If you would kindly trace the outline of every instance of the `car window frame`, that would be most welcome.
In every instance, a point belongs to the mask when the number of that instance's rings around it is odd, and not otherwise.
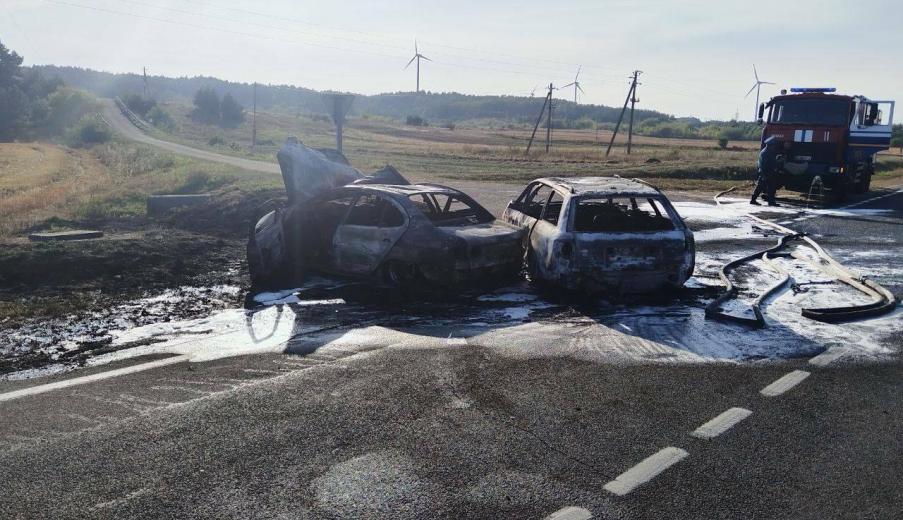
[[[374,191],[369,191],[358,194],[351,206],[347,211],[343,219],[337,228],[347,225],[351,226],[366,227],[376,229],[397,229],[408,225],[410,218],[403,206],[390,197],[382,193]],[[375,196],[381,200],[387,202],[402,214],[402,223],[397,226],[393,226],[389,227],[381,225],[384,217],[384,212],[380,213],[378,225],[374,226],[363,224],[348,224],[347,222],[358,201],[367,195],[371,195]]]
[[[663,195],[639,194],[610,194],[603,196],[592,196],[572,197],[569,203],[569,212],[566,230],[571,233],[590,234],[610,234],[614,235],[621,234],[648,234],[678,231],[682,232],[686,229],[686,225],[668,198]],[[658,217],[667,218],[674,227],[670,230],[628,231],[580,231],[576,230],[577,207],[581,201],[592,200],[619,199],[617,198],[627,198],[633,201],[631,205],[637,205],[634,209],[638,208],[637,200],[644,200],[648,202]]]

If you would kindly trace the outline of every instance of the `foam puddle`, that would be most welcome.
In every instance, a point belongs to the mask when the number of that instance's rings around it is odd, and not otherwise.
[[[196,362],[267,352],[360,352],[383,348],[464,348],[479,345],[512,357],[547,357],[566,356],[601,362],[699,362],[779,359],[814,355],[831,346],[842,346],[863,359],[879,359],[891,353],[889,337],[903,333],[901,310],[882,317],[845,324],[825,324],[801,317],[801,308],[863,303],[861,294],[838,283],[825,284],[827,276],[797,260],[778,259],[793,274],[798,290],[782,290],[761,306],[768,326],[760,331],[705,319],[703,309],[710,295],[663,305],[564,304],[548,302],[524,283],[480,295],[463,295],[451,302],[394,303],[372,296],[360,302],[330,292],[354,285],[320,277],[300,287],[258,294],[254,299],[261,307],[253,311],[233,308],[212,312],[208,317],[139,323],[113,319],[103,332],[110,340],[103,352],[84,360],[90,366],[151,354],[185,355]],[[698,224],[697,242],[734,241],[726,251],[705,244],[696,255],[696,276],[687,282],[688,294],[699,294],[719,284],[716,273],[728,261],[758,249],[778,236],[752,225],[747,215],[753,212],[773,219],[776,214],[791,217],[813,213],[874,214],[877,210],[807,210],[755,207],[736,198],[720,206],[688,202],[675,204],[691,226]],[[738,285],[752,289],[730,302],[728,311],[746,313],[754,292],[772,284],[778,277],[758,260],[736,272]],[[868,275],[896,276],[899,271],[898,255],[882,251],[841,251],[836,258],[849,261]],[[165,314],[177,299],[169,293],[127,304],[132,311]],[[5,379],[22,379],[71,369],[62,363],[6,375]],[[88,321],[70,324],[68,342],[93,333]],[[43,348],[69,348],[48,334]],[[235,297],[239,289],[226,287],[219,292]],[[192,305],[190,292],[178,305]],[[40,330],[31,329],[32,336],[40,337]],[[449,337],[467,340],[449,343]]]
[[[763,228],[747,216],[754,215],[764,218],[790,224],[795,220],[820,216],[847,217],[882,216],[892,214],[895,210],[887,209],[868,209],[850,208],[828,209],[812,209],[784,206],[775,207],[750,205],[748,200],[744,199],[721,197],[719,205],[700,202],[677,202],[673,204],[678,212],[694,232],[695,240],[700,242],[735,240],[761,239],[767,236],[779,236],[772,230]]]

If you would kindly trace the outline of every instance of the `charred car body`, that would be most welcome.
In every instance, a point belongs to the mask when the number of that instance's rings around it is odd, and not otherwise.
[[[695,245],[692,233],[666,197],[657,189],[644,183],[615,177],[589,177],[585,178],[543,178],[531,182],[517,199],[508,204],[502,220],[525,230],[526,268],[532,280],[553,284],[571,290],[594,292],[605,290],[620,293],[638,293],[679,287],[692,275],[695,261]]]
[[[340,156],[326,154],[290,140],[278,153],[289,198],[289,206],[269,212],[256,223],[249,240],[248,259],[253,281],[257,286],[300,282],[308,272],[315,271],[354,277],[375,278],[393,285],[411,285],[418,282],[445,285],[517,274],[522,257],[521,245],[523,233],[520,229],[497,221],[489,212],[464,193],[448,187],[431,184],[411,185],[391,166],[365,177]]]

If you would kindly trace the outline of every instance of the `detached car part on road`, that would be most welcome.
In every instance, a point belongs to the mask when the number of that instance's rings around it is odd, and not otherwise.
[[[531,182],[516,200],[508,204],[502,220],[525,230],[525,260],[528,273],[532,280],[556,285],[571,290],[591,292],[610,291],[622,294],[644,293],[681,287],[693,273],[695,261],[695,244],[693,235],[668,199],[657,189],[643,182],[615,177],[588,177],[584,178],[542,178]]]
[[[299,283],[308,272],[315,271],[361,278],[374,278],[395,286],[413,285],[421,282],[444,285],[516,275],[521,266],[523,230],[497,221],[488,211],[462,192],[448,187],[430,184],[410,185],[394,168],[388,167],[367,178],[348,165],[342,156],[328,155],[291,140],[278,152],[290,205],[270,212],[258,221],[251,233],[248,250],[249,269],[255,286]]]

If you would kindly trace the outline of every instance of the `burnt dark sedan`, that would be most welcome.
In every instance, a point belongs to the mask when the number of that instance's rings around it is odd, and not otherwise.
[[[517,275],[522,261],[522,229],[498,221],[485,209],[467,195],[452,188],[430,184],[391,185],[387,184],[350,184],[313,197],[302,206],[291,208],[289,214],[272,213],[261,219],[254,231],[258,243],[259,262],[278,257],[284,264],[283,269],[298,272],[316,271],[345,276],[369,278],[397,286],[408,286],[423,282],[440,285],[451,285],[483,279],[493,279]]]

